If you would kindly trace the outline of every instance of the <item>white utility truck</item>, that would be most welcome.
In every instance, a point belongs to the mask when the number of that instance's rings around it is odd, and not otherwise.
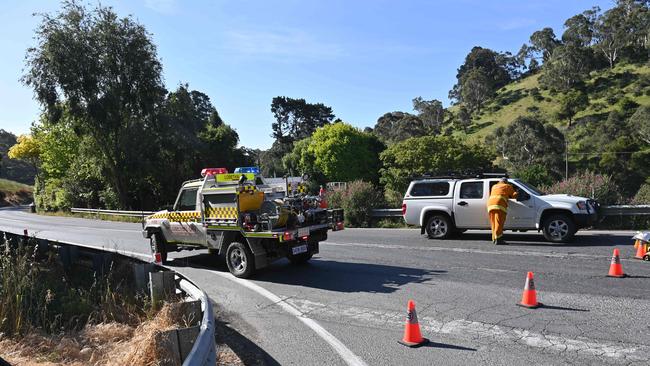
[[[231,274],[242,278],[249,277],[255,270],[266,266],[276,259],[285,258],[296,264],[307,262],[319,249],[319,242],[326,240],[328,230],[343,230],[343,209],[325,209],[321,197],[307,195],[306,183],[303,178],[269,179],[266,183],[256,167],[237,168],[231,175],[225,168],[207,168],[202,171],[202,178],[183,183],[172,209],[158,212],[145,218],[143,225],[143,236],[150,239],[152,251],[160,257],[162,262],[167,262],[167,252],[207,248],[210,253],[224,257]]]
[[[480,174],[471,176],[424,177],[411,182],[403,199],[402,212],[406,224],[420,227],[422,235],[426,232],[429,238],[444,239],[456,234],[460,234],[468,229],[491,229],[487,209],[487,202],[492,186],[498,182],[500,177],[498,174]],[[518,199],[509,201],[505,230],[522,231],[534,230],[541,231],[547,240],[553,242],[567,242],[571,240],[578,229],[590,226],[597,222],[597,202],[591,199],[564,194],[546,195],[530,185],[518,179],[509,179],[509,183],[513,185],[518,194]]]

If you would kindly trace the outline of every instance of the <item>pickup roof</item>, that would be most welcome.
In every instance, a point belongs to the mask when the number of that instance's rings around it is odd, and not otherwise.
[[[404,219],[407,224],[421,227],[421,234],[427,233],[430,238],[445,239],[455,233],[461,233],[468,229],[491,229],[486,208],[491,187],[499,181],[494,178],[475,179],[424,179],[411,181],[403,200],[402,211]],[[563,194],[547,195],[518,179],[510,179],[509,181],[517,191],[519,196],[517,200],[510,200],[505,230],[521,231],[534,230],[542,231],[547,240],[553,242],[566,242],[571,240],[578,229],[590,226],[597,221],[597,202],[591,199]]]

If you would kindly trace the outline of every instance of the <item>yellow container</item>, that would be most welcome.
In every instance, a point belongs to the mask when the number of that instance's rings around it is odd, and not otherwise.
[[[259,210],[264,200],[264,192],[258,191],[254,191],[246,192],[247,191],[239,193],[239,208],[240,212],[250,211],[254,211]]]

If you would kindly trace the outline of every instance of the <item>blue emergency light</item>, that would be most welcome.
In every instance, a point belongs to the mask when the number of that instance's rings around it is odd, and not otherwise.
[[[260,171],[259,167],[237,167],[236,169],[235,167],[234,173],[246,173],[259,174],[260,172]]]

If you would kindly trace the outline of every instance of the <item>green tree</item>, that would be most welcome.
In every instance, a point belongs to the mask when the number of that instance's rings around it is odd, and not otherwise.
[[[578,47],[587,47],[591,45],[594,37],[594,29],[598,14],[600,10],[597,6],[591,9],[567,19],[564,24],[565,30],[562,36],[562,41],[566,44]]]
[[[413,137],[417,137],[426,135],[428,131],[423,121],[417,116],[409,113],[401,112],[389,112],[380,117],[377,121],[372,131],[381,141],[387,144],[391,144],[397,142]]]
[[[388,147],[380,156],[383,167],[380,171],[381,177],[381,182],[386,188],[400,192],[404,192],[413,175],[421,175],[427,173],[447,173],[451,171],[463,171],[467,170],[478,171],[491,169],[493,157],[485,148],[478,145],[469,145],[452,136],[425,136],[405,140]]]
[[[568,91],[583,82],[591,70],[590,56],[586,49],[574,46],[566,45],[559,46],[554,49],[552,57],[543,65],[543,73],[540,78],[540,83],[548,88],[563,91]]]
[[[462,131],[467,132],[472,123],[472,119],[471,114],[464,104],[459,107],[457,119],[460,127]]]
[[[636,111],[630,118],[628,122],[629,128],[632,131],[636,131],[635,135],[642,143],[646,144],[650,144],[650,106],[640,106]]]
[[[156,54],[156,49],[144,27],[136,22],[131,17],[119,18],[111,8],[100,6],[89,10],[73,1],[64,2],[62,10],[55,14],[44,14],[36,33],[37,47],[28,49],[26,59],[26,72],[22,79],[25,84],[33,88],[36,98],[44,108],[50,120],[54,123],[60,119],[63,105],[67,106],[73,122],[75,131],[88,136],[99,153],[101,165],[111,185],[117,193],[121,207],[129,207],[136,200],[130,191],[133,182],[141,181],[148,170],[148,161],[144,158],[150,153],[150,145],[141,137],[150,135],[155,128],[155,108],[162,100],[164,93],[161,76],[161,65]]]
[[[598,17],[594,29],[594,36],[596,39],[595,47],[605,56],[609,63],[610,68],[613,68],[620,55],[622,49],[628,43],[630,36],[625,9],[619,5],[608,10]]]
[[[314,156],[313,164],[315,169],[321,172],[330,181],[349,181],[360,179],[374,183],[378,182],[379,154],[383,149],[383,144],[373,135],[365,133],[346,123],[341,122],[321,127],[313,134],[307,151]]]
[[[589,104],[589,100],[587,95],[583,92],[579,90],[572,90],[562,95],[559,101],[560,102],[558,114],[558,119],[565,119],[568,121],[568,125],[571,126],[573,117],[579,112],[585,109]]]
[[[335,116],[331,108],[321,103],[312,104],[305,101],[305,99],[297,99],[281,96],[272,99],[271,109],[276,121],[272,125],[273,132],[272,136],[281,143],[285,144],[306,138],[312,135],[316,129],[332,122]]]
[[[489,49],[476,46],[478,47],[473,47],[466,57],[464,62],[459,68],[456,76],[457,82],[449,93],[449,98],[458,102],[463,102],[463,85],[467,74],[476,69],[482,73],[487,81],[486,86],[491,95],[498,89],[510,82],[516,75],[516,68],[511,66],[517,63],[511,55],[499,53]]]
[[[538,117],[518,117],[515,121],[506,127],[498,127],[494,133],[486,138],[486,143],[492,146],[499,156],[499,165],[511,171],[516,171],[534,164],[545,166],[556,178],[561,176],[565,149],[565,140],[563,135],[558,129],[551,125],[546,125]]]
[[[424,127],[429,131],[436,134],[440,133],[445,117],[445,109],[443,106],[441,101],[435,99],[431,100],[425,100],[421,97],[413,98],[413,108],[418,114],[419,119],[423,122]]]
[[[470,111],[480,113],[482,107],[487,100],[493,95],[494,91],[491,90],[489,81],[485,74],[480,69],[473,69],[466,74],[463,78],[461,92],[463,102]]]
[[[534,53],[541,54],[543,62],[549,60],[555,48],[561,44],[557,39],[552,28],[547,27],[535,32],[531,35],[529,40],[530,44],[528,51]]]

